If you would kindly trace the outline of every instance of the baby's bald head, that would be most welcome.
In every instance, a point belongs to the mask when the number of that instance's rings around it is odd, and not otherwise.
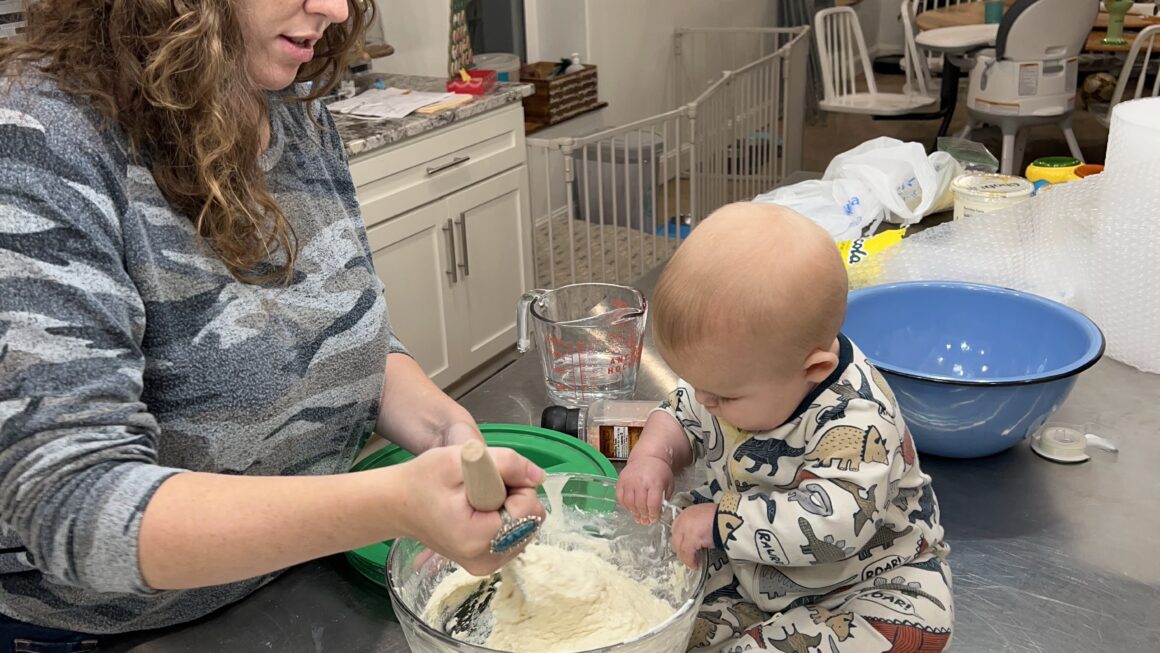
[[[673,256],[660,278],[651,308],[656,342],[663,356],[680,356],[705,345],[751,348],[753,356],[783,361],[800,360],[816,349],[831,347],[844,319],[848,286],[846,272],[838,249],[827,232],[808,219],[787,208],[771,204],[741,203],[724,206],[698,225]]]

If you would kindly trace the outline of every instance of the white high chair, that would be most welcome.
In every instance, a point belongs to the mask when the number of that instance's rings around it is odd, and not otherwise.
[[[958,5],[983,1],[981,0],[905,0],[909,5],[911,23],[913,24],[917,15],[930,10],[936,10]],[[931,75],[941,74],[943,63],[942,57],[935,53],[921,51],[925,59],[927,69]],[[901,15],[906,16],[906,8],[904,8]],[[904,24],[904,37],[908,34]]]
[[[1021,165],[1025,143],[1024,128],[1039,124],[1057,124],[1063,132],[1072,155],[1082,161],[1082,154],[1071,126],[1071,116],[1074,110],[1078,72],[1078,57],[1098,12],[1098,4],[1090,0],[1018,0],[1006,13],[999,28],[995,49],[978,52],[971,70],[967,107],[972,122],[997,125],[1003,133],[1001,172],[1009,174]]]
[[[882,93],[878,92],[857,15],[851,7],[837,7],[819,11],[815,16],[815,41],[819,57],[823,84],[823,98],[819,105],[821,109],[834,112],[888,116],[903,115],[934,103],[935,99],[913,89],[906,93]]]

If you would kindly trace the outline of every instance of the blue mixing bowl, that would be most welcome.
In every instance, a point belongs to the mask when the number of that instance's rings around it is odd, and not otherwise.
[[[1034,295],[991,286],[959,282],[927,281],[891,284],[854,291],[850,296],[844,331],[888,379],[920,451],[941,456],[964,458],[990,455],[1008,449],[1038,429],[1069,395],[1078,374],[1098,362],[1104,351],[1104,338],[1098,327],[1084,315],[1064,305]]]

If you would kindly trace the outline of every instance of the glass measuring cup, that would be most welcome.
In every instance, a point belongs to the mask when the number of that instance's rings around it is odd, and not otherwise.
[[[642,292],[634,288],[611,284],[581,283],[550,290],[537,289],[525,293],[519,301],[517,312],[518,351],[525,353],[538,346],[548,395],[557,403],[572,407],[582,406],[599,399],[631,399],[636,386],[647,316],[647,302]]]

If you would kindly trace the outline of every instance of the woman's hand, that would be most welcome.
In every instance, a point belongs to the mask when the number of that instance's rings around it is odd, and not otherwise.
[[[389,469],[405,474],[404,482],[410,490],[395,511],[401,520],[400,527],[406,535],[423,543],[431,550],[455,562],[474,575],[483,576],[495,571],[521,551],[523,546],[501,555],[490,554],[490,543],[503,524],[498,512],[478,512],[467,501],[460,460],[461,446],[433,448],[409,463]],[[544,518],[546,512],[536,495],[536,489],[544,479],[544,471],[510,449],[490,448],[489,452],[509,491],[504,507],[515,520],[532,514]]]
[[[321,476],[244,476],[188,472],[172,475],[157,489],[142,516],[139,539],[139,565],[145,585],[154,590],[199,588],[251,578],[309,560],[400,537],[413,537],[477,575],[493,572],[514,555],[494,556],[489,553],[490,543],[502,524],[498,512],[475,512],[466,501],[459,447],[437,447],[407,463],[363,472]],[[534,490],[543,481],[544,471],[509,449],[489,450],[509,490],[505,507],[514,518],[545,514]],[[273,537],[285,546],[267,547]]]
[[[474,440],[482,441],[483,439],[478,427],[474,421],[458,421],[450,424],[442,431],[440,446],[454,446],[466,444],[468,442]]]

